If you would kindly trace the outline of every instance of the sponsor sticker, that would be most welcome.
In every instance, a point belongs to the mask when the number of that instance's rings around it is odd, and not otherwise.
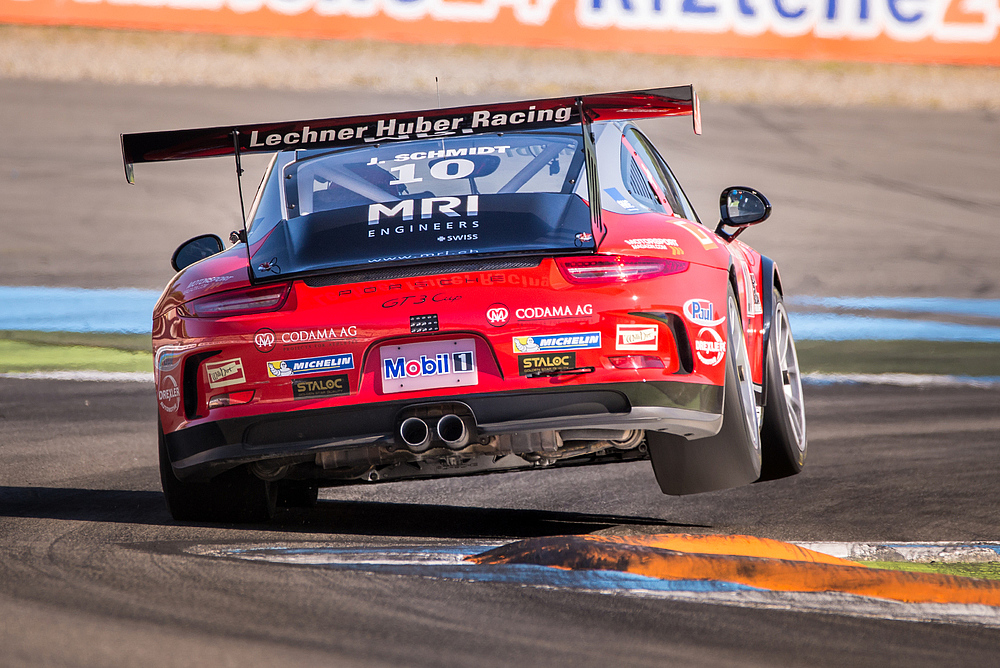
[[[519,308],[515,310],[515,317],[520,320],[556,319],[561,318],[584,318],[593,315],[593,304],[582,304],[580,305],[544,306]]]
[[[486,310],[486,317],[489,324],[495,327],[502,327],[509,321],[510,313],[508,309],[504,304],[498,303],[494,303]]]
[[[277,337],[284,346],[308,343],[336,341],[357,338],[357,326],[344,326],[293,331],[287,332],[283,332]]]
[[[624,242],[634,249],[645,249],[666,251],[670,251],[672,255],[683,255],[684,251],[675,239],[661,238],[636,238],[632,239],[626,239]]]
[[[717,318],[714,310],[714,306],[712,302],[706,299],[690,299],[683,306],[683,312],[687,320],[695,324],[705,326],[715,326],[725,322],[726,318],[724,314]]]
[[[658,351],[658,335],[659,329],[657,325],[626,325],[618,324],[616,334],[616,350],[623,351]]]
[[[185,348],[180,348],[176,349],[172,347],[165,347],[158,348],[156,355],[156,369],[161,372],[170,372],[177,368],[180,363]]]
[[[744,280],[746,289],[751,295],[748,306],[748,316],[752,317],[763,313],[763,310],[758,285],[754,274],[744,263],[743,268]]]
[[[464,198],[460,197],[434,197],[419,199],[405,199],[392,206],[376,203],[369,205],[367,237],[373,239],[381,237],[419,233],[437,233],[438,242],[478,241],[478,232],[472,232],[480,227],[479,221],[474,219],[478,216],[478,195],[469,195]],[[416,181],[404,179],[392,181],[390,185],[412,183]],[[397,167],[392,170],[399,172],[403,167]],[[443,231],[451,234],[441,235]]]
[[[208,286],[215,285],[227,282],[236,277],[232,275],[224,275],[226,276],[213,277],[209,277],[195,280],[188,284],[188,289],[196,289]]]
[[[581,232],[575,235],[574,245],[578,247],[582,247],[593,242],[593,234]]]
[[[209,385],[212,389],[244,383],[246,382],[241,357],[227,360],[215,362],[206,362],[205,367],[208,378]]]
[[[523,376],[539,372],[568,370],[576,367],[576,353],[572,352],[567,352],[563,353],[557,353],[537,355],[524,355],[518,356],[519,374]]]
[[[587,332],[583,333],[560,334],[548,336],[533,336],[513,337],[513,348],[516,353],[528,353],[551,352],[586,349],[599,349],[601,345],[601,332]]]
[[[271,260],[260,263],[257,268],[257,271],[261,273],[269,273],[280,274],[281,270],[276,256],[270,259]]]
[[[603,190],[607,195],[611,197],[613,201],[627,211],[633,212],[640,210],[634,204],[619,191],[615,188],[610,188]]]
[[[475,352],[475,339],[466,339],[423,342],[419,343],[383,346],[380,350],[380,358],[383,392],[393,393],[447,387],[464,387],[478,385],[478,371]]]
[[[695,341],[695,349],[698,359],[703,363],[710,366],[718,365],[725,357],[726,351],[726,343],[718,333],[712,327],[703,327],[699,332]]]
[[[326,371],[334,371],[350,369],[354,368],[353,353],[340,354],[290,360],[268,361],[266,364],[268,376],[272,378],[314,374]]]
[[[176,378],[172,375],[163,375],[157,393],[159,404],[162,409],[167,412],[176,412],[179,407],[179,400],[180,394],[178,384]]]
[[[276,342],[276,337],[274,331],[268,328],[262,328],[257,331],[254,336],[254,344],[259,352],[266,353],[274,349]]]
[[[695,237],[705,250],[709,250],[718,248],[718,246],[709,234],[705,228],[697,224],[684,221],[674,221],[675,224],[681,226]]]
[[[350,393],[350,388],[347,373],[292,381],[293,399],[320,398],[346,395]]]

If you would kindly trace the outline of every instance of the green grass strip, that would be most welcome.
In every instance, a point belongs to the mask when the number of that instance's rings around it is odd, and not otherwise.
[[[152,372],[153,364],[151,352],[77,345],[55,345],[0,339],[0,373],[40,371],[73,370],[89,370],[123,372]]]
[[[801,370],[805,372],[849,373],[903,373],[957,375],[962,376],[1000,376],[1000,344],[994,343],[944,342],[924,341],[820,341],[806,340],[795,342]]]
[[[858,562],[870,567],[884,569],[913,572],[928,573],[934,573],[965,577],[1000,580],[1000,562],[962,563],[952,563],[934,562],[930,563],[902,562],[864,561]]]
[[[72,332],[48,332],[0,330],[0,341],[6,340],[40,344],[67,346],[82,346],[106,348],[111,348],[121,350],[151,352],[152,348],[151,334],[80,333]]]

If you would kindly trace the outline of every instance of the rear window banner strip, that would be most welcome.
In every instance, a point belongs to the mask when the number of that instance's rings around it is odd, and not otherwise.
[[[694,89],[688,85],[665,88],[513,102],[384,114],[261,124],[125,134],[120,137],[127,180],[132,183],[132,164],[140,163],[235,155],[233,133],[238,131],[239,153],[269,153],[298,149],[344,148],[382,142],[565,127],[581,123],[578,100],[582,98],[582,109],[589,122],[685,115],[694,115],[696,131],[700,126]]]

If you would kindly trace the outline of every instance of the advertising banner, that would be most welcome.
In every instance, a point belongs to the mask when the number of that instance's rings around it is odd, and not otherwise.
[[[387,40],[403,42],[551,47],[687,55],[845,60],[856,61],[1000,65],[1000,0],[0,0],[0,22],[322,38]]]

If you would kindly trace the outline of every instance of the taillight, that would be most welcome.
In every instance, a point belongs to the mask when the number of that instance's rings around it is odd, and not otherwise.
[[[583,284],[600,283],[622,283],[684,272],[689,268],[689,262],[651,257],[596,255],[598,256],[556,258],[557,265],[564,278],[571,283]]]
[[[208,407],[212,409],[221,407],[246,404],[252,401],[256,390],[243,390],[226,394],[216,395],[209,400]]]
[[[231,291],[210,295],[187,302],[180,307],[184,315],[203,318],[211,318],[262,313],[279,309],[284,303],[290,290],[290,284]]]
[[[661,358],[653,356],[641,355],[626,355],[624,356],[609,357],[608,360],[614,368],[621,369],[660,368],[665,368],[667,366]]]

